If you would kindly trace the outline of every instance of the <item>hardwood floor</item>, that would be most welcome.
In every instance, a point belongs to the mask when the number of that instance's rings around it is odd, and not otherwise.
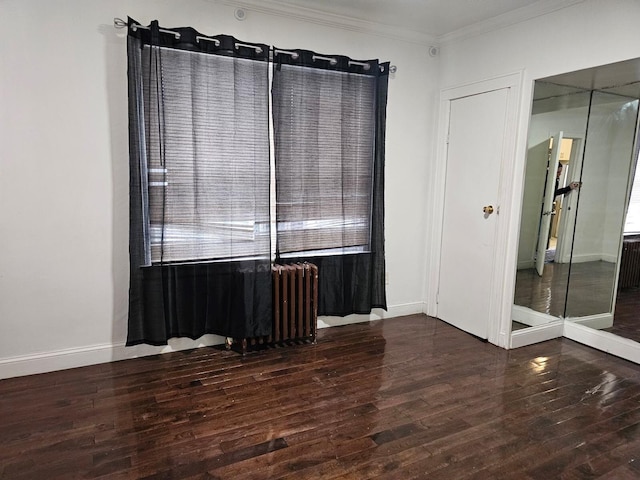
[[[566,293],[569,271],[569,264],[563,264],[549,263],[544,265],[543,275],[539,276],[534,268],[518,269],[516,276],[516,282],[514,298],[514,304],[530,308],[535,311],[555,316],[564,316],[565,305],[566,301]]]
[[[435,319],[416,314],[408,317],[320,330],[318,343],[258,352],[244,356],[213,347],[0,381],[0,477],[10,479],[70,479],[74,478],[137,479],[424,479],[623,479],[640,477],[640,366],[561,338],[506,352]]]

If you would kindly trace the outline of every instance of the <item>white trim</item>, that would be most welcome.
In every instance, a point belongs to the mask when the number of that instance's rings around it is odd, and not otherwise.
[[[545,324],[519,330],[516,330],[511,333],[511,341],[510,348],[517,348],[545,341],[563,336],[563,320],[558,320]]]
[[[322,316],[318,317],[318,329],[372,321],[409,315],[424,313],[424,302],[415,302],[413,303],[402,304],[388,307],[387,311],[380,309],[374,309],[371,314],[354,314],[343,317],[327,316]]]
[[[290,1],[274,0],[210,0],[220,4],[265,14],[284,17],[319,25],[404,41],[429,46],[436,46],[440,43],[448,43],[479,35],[520,23],[569,7],[585,0],[542,0],[518,9],[478,22],[443,35],[437,36],[429,33],[403,28],[377,21],[370,21],[346,15],[342,15],[331,12],[330,8],[322,9],[321,2],[317,2],[318,8],[303,7]]]
[[[532,327],[535,326],[545,325],[558,320],[558,317],[535,311],[527,307],[516,305],[512,305],[512,320]]]
[[[533,260],[524,260],[526,261],[522,261],[518,262],[517,267],[518,270],[525,269],[530,269],[535,267],[535,264]]]
[[[448,132],[450,118],[450,102],[456,99],[503,89],[509,89],[506,111],[506,117],[498,199],[498,211],[501,221],[497,223],[494,251],[491,294],[489,310],[488,341],[503,348],[508,348],[511,319],[511,311],[516,270],[510,267],[517,262],[517,235],[512,235],[513,225],[512,198],[514,194],[514,179],[516,173],[513,160],[516,156],[518,125],[523,77],[523,72],[519,71],[441,90],[440,96],[437,141],[436,165],[432,181],[431,218],[432,223],[429,260],[430,270],[428,281],[429,288],[426,299],[426,314],[437,317],[437,293],[439,288],[440,268],[440,257],[444,219],[444,205]]]
[[[0,359],[0,379],[43,373],[115,361],[190,349],[223,344],[226,338],[216,335],[206,335],[196,340],[185,338],[170,339],[167,346],[138,345],[130,347],[125,347],[124,342],[108,344],[99,344],[82,347],[62,349]],[[422,313],[424,309],[424,302],[410,303],[390,306],[387,311],[376,309],[369,315],[350,315],[346,317],[318,317],[318,328],[324,328],[329,327]]]
[[[121,360],[196,348],[215,345],[224,343],[224,338],[216,335],[206,335],[196,340],[182,338],[169,340],[168,345],[162,346],[140,345],[125,347],[124,342],[115,344],[98,344],[84,347],[70,348],[0,359],[0,379],[55,371]]]
[[[610,313],[605,313],[581,317],[571,318],[569,317],[565,319],[565,321],[582,325],[589,328],[598,329],[602,329],[609,328],[613,326],[613,321],[614,317],[613,313],[609,312]]]
[[[372,35],[385,38],[389,38],[427,46],[432,46],[436,41],[436,36],[413,30],[343,15],[336,14],[329,11],[305,7],[275,0],[217,0],[218,3],[264,14],[278,16],[323,26]]]
[[[546,15],[582,2],[585,0],[541,0],[535,3],[485,20],[437,37],[437,41],[442,44],[450,43],[497,30],[530,20],[540,16]]]
[[[565,337],[585,345],[614,355],[633,362],[640,365],[640,343],[615,335],[611,333],[593,329],[575,322],[568,321],[564,323],[564,331],[563,333]]]
[[[502,335],[502,332],[511,332],[511,313],[515,288],[516,271],[513,267],[517,262],[518,236],[514,226],[519,226],[519,207],[514,213],[512,199],[516,190],[514,189],[516,174],[515,162],[512,160],[517,157],[518,134],[518,120],[521,108],[524,72],[519,71],[501,79],[510,90],[508,99],[505,135],[501,170],[498,212],[502,220],[498,225],[495,248],[493,288],[499,290],[494,293],[495,311],[496,315],[490,315],[490,319],[495,319],[489,326],[489,341],[506,349],[511,341],[509,335]],[[514,214],[518,219],[514,221]]]
[[[576,263],[596,262],[601,261],[612,263],[617,263],[617,256],[610,254],[596,253],[594,254],[574,254],[571,258],[571,262],[575,264]]]

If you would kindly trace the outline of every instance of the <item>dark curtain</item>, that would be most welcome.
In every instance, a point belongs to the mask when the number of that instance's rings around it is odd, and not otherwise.
[[[319,55],[305,50],[286,51],[280,55],[275,49],[272,90],[276,171],[277,219],[277,261],[282,263],[308,261],[319,267],[319,314],[342,316],[354,313],[367,314],[374,308],[386,308],[384,238],[384,171],[386,111],[389,63],[351,61],[347,57]]]
[[[229,36],[207,37],[190,28],[160,29],[156,21],[146,28],[129,19],[128,44],[130,163],[130,280],[128,345],[143,343],[162,345],[171,337],[197,338],[208,332],[238,338],[268,335],[271,330],[271,296],[269,195],[268,46],[240,42]]]
[[[156,265],[139,269],[138,289],[134,289],[132,284],[130,304],[129,327],[127,346],[142,343],[164,346],[169,338],[184,337],[196,339],[205,334],[215,334],[236,338],[252,337],[271,334],[271,269],[267,261],[245,261],[241,262],[225,262],[185,265]]]

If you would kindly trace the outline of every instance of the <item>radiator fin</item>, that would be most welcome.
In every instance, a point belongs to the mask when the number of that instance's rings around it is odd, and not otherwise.
[[[316,265],[306,262],[286,265],[275,264],[272,266],[273,296],[272,334],[267,337],[257,337],[241,339],[234,339],[226,345],[238,347],[243,353],[251,349],[281,346],[305,342],[315,343],[317,327],[318,275],[318,269]]]
[[[624,239],[622,252],[619,278],[618,283],[618,289],[631,288],[635,288],[640,287],[640,238],[633,237]]]

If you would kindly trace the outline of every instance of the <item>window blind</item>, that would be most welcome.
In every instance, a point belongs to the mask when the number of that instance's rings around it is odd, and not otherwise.
[[[348,72],[328,70],[296,65],[278,64],[274,70],[272,91],[273,105],[276,185],[276,217],[278,249],[280,253],[308,252],[368,251],[370,245],[374,146],[375,136],[375,77]]]
[[[183,262],[224,259],[268,257],[270,249],[269,217],[270,189],[268,98],[268,63],[263,61],[145,45],[142,54],[145,136],[148,177],[148,203],[150,258],[152,263]]]

